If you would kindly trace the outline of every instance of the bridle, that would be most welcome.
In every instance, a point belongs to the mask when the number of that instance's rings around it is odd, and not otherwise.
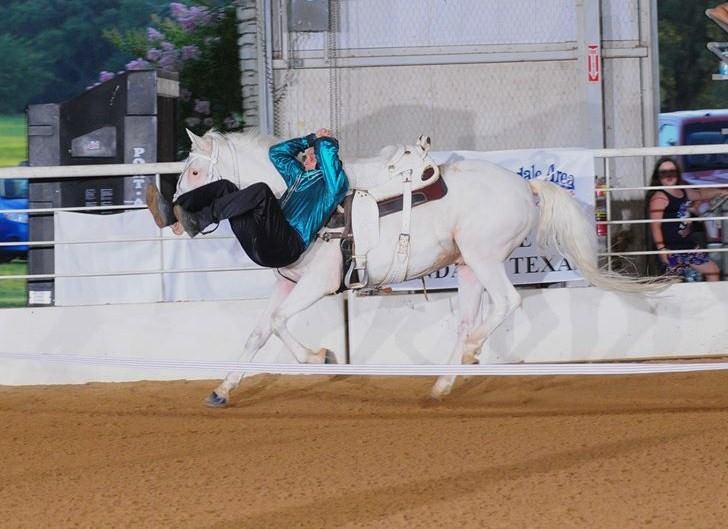
[[[239,165],[235,149],[231,141],[226,138],[223,134],[214,131],[206,134],[210,136],[212,145],[211,154],[207,155],[199,152],[190,151],[189,155],[181,174],[184,175],[195,160],[205,160],[209,162],[207,178],[203,185],[222,179],[227,179],[237,183],[239,179]],[[225,177],[221,174],[217,165],[220,157],[220,143],[224,144],[227,148],[233,161],[233,175]],[[183,193],[182,186],[183,178],[180,178],[177,183],[175,197]]]
[[[239,165],[237,155],[232,142],[219,132],[213,131],[206,134],[210,136],[212,146],[210,156],[199,152],[190,151],[189,155],[181,174],[185,175],[194,160],[206,160],[209,162],[206,180],[202,185],[205,185],[215,181],[225,179],[230,180],[237,184],[239,180]],[[221,174],[217,165],[220,157],[220,143],[224,144],[229,151],[233,162],[233,175],[226,178]],[[175,198],[191,189],[184,191],[182,187],[183,178],[179,178],[176,188]],[[219,222],[212,230],[200,232],[204,235],[215,231],[219,226]]]

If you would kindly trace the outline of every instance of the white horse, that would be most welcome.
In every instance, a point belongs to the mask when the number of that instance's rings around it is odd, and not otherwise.
[[[535,227],[540,247],[559,252],[569,259],[589,282],[604,289],[640,293],[657,292],[668,284],[661,280],[628,278],[600,270],[597,266],[595,230],[574,198],[555,184],[539,180],[526,181],[514,173],[489,162],[469,160],[439,166],[448,189],[445,197],[411,209],[411,247],[406,279],[418,278],[452,263],[457,267],[459,311],[457,338],[448,356],[448,363],[476,363],[485,339],[520,305],[521,297],[507,276],[504,261]],[[317,239],[297,262],[277,273],[277,281],[265,312],[244,345],[241,361],[250,363],[272,334],[278,336],[300,363],[323,363],[333,358],[327,349],[314,350],[300,343],[288,330],[287,321],[326,295],[336,292],[342,281],[342,258],[339,241]],[[268,150],[276,138],[255,134],[222,134],[209,132],[202,137],[190,133],[192,148],[177,191],[183,192],[223,176],[242,188],[254,182],[265,181],[278,196],[286,186],[268,157]],[[379,242],[367,255],[369,284],[380,284],[388,272],[401,227],[400,214],[381,217]],[[383,172],[396,146],[392,146],[374,158],[345,161],[344,166],[350,180],[370,180],[373,172]],[[213,406],[227,406],[230,392],[238,386],[245,373],[231,371],[206,401]],[[433,397],[440,398],[451,391],[456,376],[439,376],[431,392]],[[478,317],[484,288],[491,302],[481,322]]]

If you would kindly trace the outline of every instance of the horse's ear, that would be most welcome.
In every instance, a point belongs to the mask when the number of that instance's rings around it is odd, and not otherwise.
[[[429,136],[425,135],[421,135],[418,139],[417,144],[423,152],[424,153],[426,154],[429,150],[431,146],[431,140]]]
[[[186,129],[187,134],[191,141],[192,146],[202,153],[209,154],[212,152],[212,143],[211,139],[198,136],[188,129]]]

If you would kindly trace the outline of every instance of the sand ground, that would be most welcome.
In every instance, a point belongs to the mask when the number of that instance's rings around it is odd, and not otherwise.
[[[0,387],[0,528],[191,528],[482,528],[716,528],[728,526],[728,373],[600,377],[476,378],[460,383],[453,394],[438,405],[426,400],[432,378],[261,376],[252,379],[234,395],[230,409],[206,409],[201,402],[216,383],[212,381],[153,382],[32,387]]]

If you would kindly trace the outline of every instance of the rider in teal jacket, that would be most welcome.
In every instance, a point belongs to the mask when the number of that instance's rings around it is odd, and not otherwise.
[[[339,146],[335,138],[327,136],[318,137],[313,133],[306,136],[285,141],[270,148],[269,155],[271,161],[285,180],[287,189],[279,201],[283,213],[289,223],[300,235],[306,247],[315,239],[317,233],[335,209],[342,201],[349,190],[348,181],[338,154]],[[309,169],[308,162],[315,155],[315,168]],[[303,163],[297,157],[303,153],[306,157]],[[313,153],[308,149],[313,148]]]
[[[172,204],[167,204],[155,188],[148,189],[147,201],[159,227],[171,225],[178,220],[186,232],[192,237],[202,232],[207,226],[228,219],[233,232],[248,256],[261,266],[277,268],[287,266],[295,262],[315,239],[317,233],[348,192],[348,180],[338,156],[338,143],[325,128],[316,133],[282,142],[270,148],[269,157],[285,181],[287,189],[279,201],[266,183],[259,182],[239,190],[230,180],[221,179],[196,188],[177,197],[172,215]]]

